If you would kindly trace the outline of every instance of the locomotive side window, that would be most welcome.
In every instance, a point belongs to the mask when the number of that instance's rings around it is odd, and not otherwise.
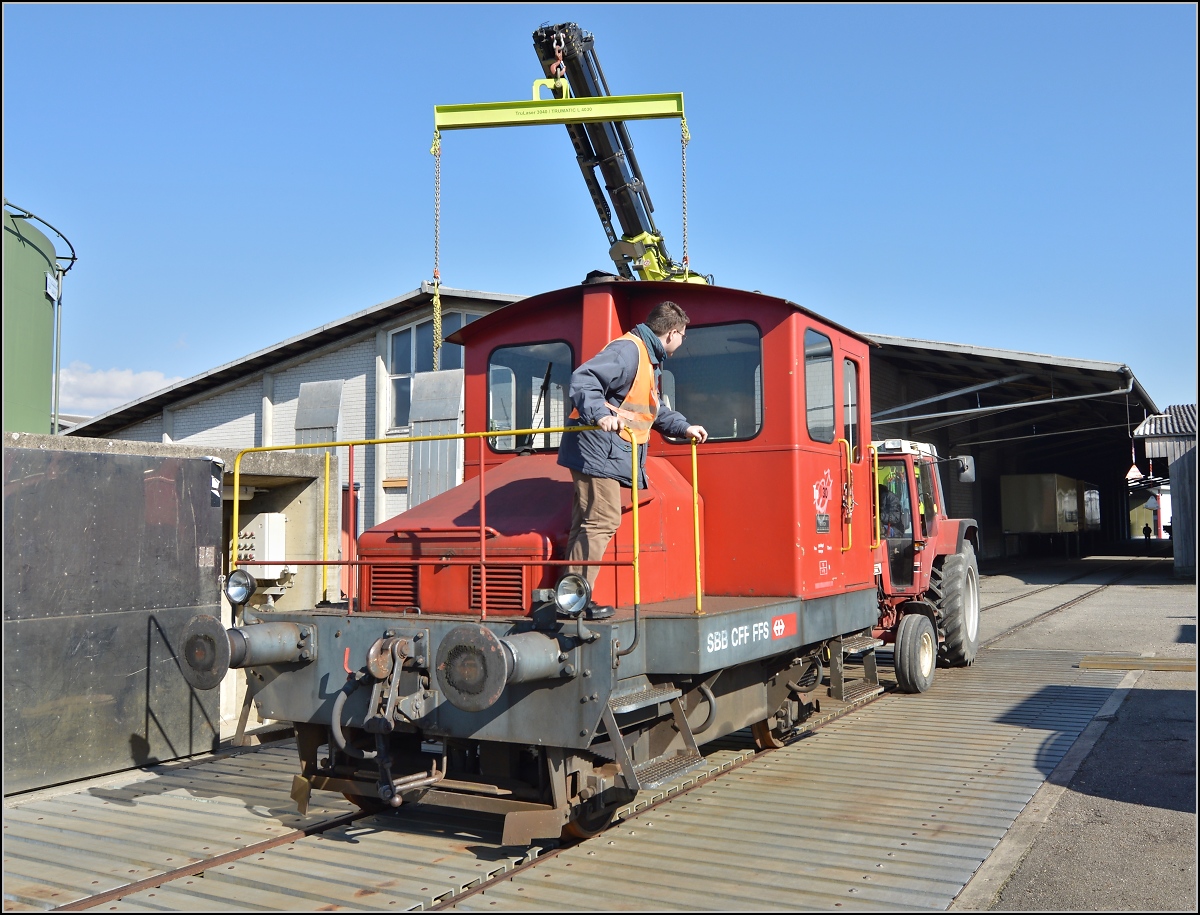
[[[804,338],[805,354],[805,384],[807,427],[811,440],[818,442],[831,443],[835,440],[834,417],[834,368],[832,343],[827,336],[811,329],[806,329]]]
[[[562,427],[570,410],[568,394],[573,362],[570,346],[563,342],[543,343],[499,348],[490,355],[488,370],[488,431],[553,428]],[[502,453],[517,451],[542,451],[558,448],[562,433],[535,433],[530,434],[496,437],[489,442],[493,450]]]
[[[852,459],[858,462],[862,457],[860,438],[858,379],[858,368],[856,363],[849,359],[845,359],[843,365],[843,430],[842,435],[850,444]]]
[[[670,358],[663,371],[662,388],[667,405],[687,416],[689,422],[704,426],[712,440],[742,440],[752,438],[762,427],[761,333],[753,323],[740,322],[733,324],[688,328],[684,341]]]

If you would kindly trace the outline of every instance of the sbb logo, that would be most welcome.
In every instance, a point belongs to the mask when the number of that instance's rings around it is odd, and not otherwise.
[[[772,639],[778,639],[797,634],[797,618],[795,613],[774,617],[771,624]]]

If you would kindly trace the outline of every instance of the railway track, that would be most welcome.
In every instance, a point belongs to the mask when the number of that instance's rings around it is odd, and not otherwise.
[[[688,860],[702,878],[708,856],[714,868],[766,871],[781,847],[804,860],[822,861],[813,880],[779,893],[778,906],[795,908],[798,892],[819,908],[939,907],[953,898],[1098,707],[1121,676],[1117,671],[1082,670],[1074,654],[1049,652],[1033,666],[1044,676],[1029,678],[1029,652],[1023,652],[1019,671],[1005,661],[1006,651],[986,650],[973,670],[941,670],[931,691],[921,696],[884,695],[848,705],[825,699],[803,738],[779,750],[756,753],[746,731],[706,746],[706,766],[686,778],[635,798],[606,833],[576,845],[545,843],[521,849],[501,847],[499,820],[418,807],[384,815],[363,814],[333,796],[301,818],[286,795],[296,763],[291,745],[278,745],[198,763],[166,766],[49,797],[41,793],[5,802],[4,911],[182,911],[213,907],[272,911],[317,910],[523,909],[567,905],[558,893],[613,891],[597,908],[657,903],[648,877],[630,891],[626,877],[639,861],[669,860],[671,843],[691,849]],[[983,641],[984,648],[1136,575],[1146,562],[1118,562],[982,606],[985,612],[1069,586],[1062,599]],[[907,758],[937,759],[930,788],[944,803],[932,804],[926,790],[898,793],[889,788]],[[675,907],[736,908],[717,886],[691,900],[679,895]],[[772,909],[775,890],[750,897]],[[1088,577],[1106,579],[1081,592],[1077,583]]]

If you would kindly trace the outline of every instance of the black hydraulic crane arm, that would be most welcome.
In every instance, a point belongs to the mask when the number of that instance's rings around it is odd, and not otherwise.
[[[653,220],[653,206],[640,171],[626,125],[619,121],[565,125],[587,186],[610,243],[610,253],[619,273],[632,280],[634,268],[644,278],[684,278],[684,268],[671,259]],[[557,25],[544,25],[534,32],[532,40],[547,78],[565,77],[575,98],[612,96],[594,49],[594,37],[573,22]],[[614,212],[620,227],[621,236],[614,228],[612,219]],[[692,272],[691,281],[704,281]],[[562,90],[555,90],[556,96],[562,97]]]

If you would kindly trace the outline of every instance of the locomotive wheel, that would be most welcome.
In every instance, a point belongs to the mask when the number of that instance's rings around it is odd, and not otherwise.
[[[391,806],[378,797],[373,797],[365,795],[358,795],[347,792],[342,792],[344,798],[357,807],[365,813],[376,814],[391,810]]]
[[[761,751],[771,749],[779,749],[786,745],[786,741],[778,735],[776,727],[773,723],[773,719],[766,719],[752,725],[752,735],[757,749]]]
[[[601,833],[611,825],[619,805],[612,805],[601,809],[599,812],[593,811],[583,812],[576,816],[563,827],[561,837],[565,839],[583,840],[591,838]]]
[[[951,666],[968,666],[974,661],[979,645],[979,590],[977,561],[971,543],[964,540],[960,551],[945,558],[940,569],[942,598],[938,603],[945,639],[942,649],[942,659]]]
[[[909,613],[902,618],[897,630],[894,654],[894,664],[897,683],[901,691],[908,693],[921,693],[929,688],[934,678],[938,648],[937,638],[933,625],[927,617],[919,613]]]

